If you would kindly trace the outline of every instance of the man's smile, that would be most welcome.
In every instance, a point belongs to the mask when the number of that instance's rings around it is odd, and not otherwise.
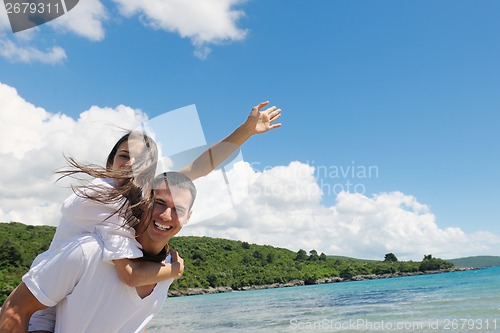
[[[171,229],[173,227],[169,225],[162,225],[158,222],[156,221],[152,221],[154,222],[154,226],[158,229],[162,231],[166,231]]]

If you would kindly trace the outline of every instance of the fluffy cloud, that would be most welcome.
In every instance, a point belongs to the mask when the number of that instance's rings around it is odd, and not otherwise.
[[[196,47],[195,55],[200,58],[206,58],[210,52],[210,48],[206,46],[208,44],[235,41],[245,38],[247,31],[237,27],[236,23],[244,15],[243,11],[234,9],[235,6],[244,2],[240,0],[207,0],[203,1],[195,0],[151,0],[147,1],[127,0],[114,0],[118,5],[121,13],[125,16],[130,17],[135,15],[139,15],[144,24],[154,29],[159,29],[171,32],[175,32],[184,38],[189,38]]]
[[[52,64],[63,62],[67,57],[65,51],[60,46],[55,46],[43,51],[31,46],[25,42],[15,42],[6,38],[2,39],[0,38],[0,56],[12,62],[20,62],[27,63],[36,62]]]
[[[106,9],[100,0],[83,0],[78,2],[78,5],[64,15],[51,22],[51,23],[56,30],[68,31],[90,40],[97,41],[104,39],[105,35],[103,24],[108,18],[108,14]]]
[[[0,174],[0,221],[19,221],[30,224],[43,224],[56,225],[59,218],[59,207],[66,196],[70,193],[64,182],[54,185],[53,171],[65,165],[64,154],[77,157],[80,161],[103,164],[108,153],[116,141],[123,133],[122,128],[133,128],[147,117],[139,111],[122,105],[114,108],[102,108],[94,106],[80,114],[80,117],[76,120],[62,114],[53,114],[24,100],[14,88],[0,83],[0,103],[2,107],[2,117],[0,121],[0,163],[5,166]]]
[[[0,33],[5,30],[10,29],[10,26],[8,16],[6,11],[2,9],[0,9]],[[3,8],[5,8],[4,6]]]
[[[245,162],[239,169],[240,173],[239,178],[247,178],[249,186],[249,196],[233,209],[214,218],[203,220],[203,215],[212,216],[211,211],[217,210],[215,201],[208,207],[195,207],[194,224],[184,227],[182,235],[200,235],[236,239],[253,243],[266,244],[297,250],[302,248],[308,251],[312,249],[329,254],[344,255],[369,259],[382,259],[387,252],[393,252],[401,259],[419,260],[426,254],[447,258],[483,254],[493,254],[500,244],[500,237],[491,233],[482,231],[467,235],[459,228],[439,228],[435,216],[426,205],[419,203],[415,197],[400,192],[380,193],[370,197],[356,193],[341,192],[337,197],[336,203],[330,207],[320,204],[321,195],[317,180],[314,177],[314,168],[298,162],[293,162],[286,166],[280,166],[261,172],[256,172]]]
[[[247,31],[238,27],[237,23],[240,18],[244,16],[244,12],[233,8],[243,2],[242,0],[120,0],[114,0],[121,15],[125,17],[133,17],[138,16],[145,26],[153,29],[176,33],[183,38],[189,38],[195,47],[194,55],[201,59],[207,58],[211,51],[210,45],[241,40],[245,38]],[[38,28],[28,29],[29,33],[18,33],[10,37],[10,25],[4,6],[0,6],[0,56],[14,62],[24,62],[61,63],[67,58],[62,46],[54,45],[43,50],[37,47],[36,33]],[[78,3],[72,10],[43,26],[58,32],[69,32],[93,41],[100,41],[104,39],[105,35],[104,23],[110,23],[109,9],[105,7],[101,0],[85,0]]]

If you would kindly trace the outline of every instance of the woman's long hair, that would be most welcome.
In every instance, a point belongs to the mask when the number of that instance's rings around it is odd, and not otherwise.
[[[120,214],[125,220],[124,224],[132,227],[137,224],[145,204],[149,199],[157,166],[158,154],[157,146],[153,139],[143,133],[134,131],[130,131],[119,139],[109,154],[107,160],[105,168],[95,164],[84,164],[80,163],[71,157],[66,157],[68,164],[68,168],[56,171],[60,176],[57,180],[67,177],[77,178],[82,185],[71,185],[73,192],[80,197],[96,201],[105,204],[118,204],[118,208],[115,214]],[[113,162],[116,155],[121,144],[127,141],[136,141],[143,142],[144,146],[141,152],[138,156],[134,156],[134,161],[130,170],[112,170]],[[79,175],[86,175],[96,178],[113,179],[116,183],[116,180],[122,180],[119,186],[94,185],[89,182],[82,179]]]

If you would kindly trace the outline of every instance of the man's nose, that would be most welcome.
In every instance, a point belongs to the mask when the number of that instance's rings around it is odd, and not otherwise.
[[[165,221],[170,221],[172,219],[171,216],[172,211],[171,208],[168,208],[160,214],[160,218]]]

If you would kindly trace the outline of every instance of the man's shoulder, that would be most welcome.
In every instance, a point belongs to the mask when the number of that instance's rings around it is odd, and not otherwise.
[[[91,233],[89,234],[81,235],[70,239],[61,247],[60,251],[71,252],[76,253],[80,253],[86,257],[91,257],[95,255],[102,255],[103,243],[100,237],[97,234]]]

